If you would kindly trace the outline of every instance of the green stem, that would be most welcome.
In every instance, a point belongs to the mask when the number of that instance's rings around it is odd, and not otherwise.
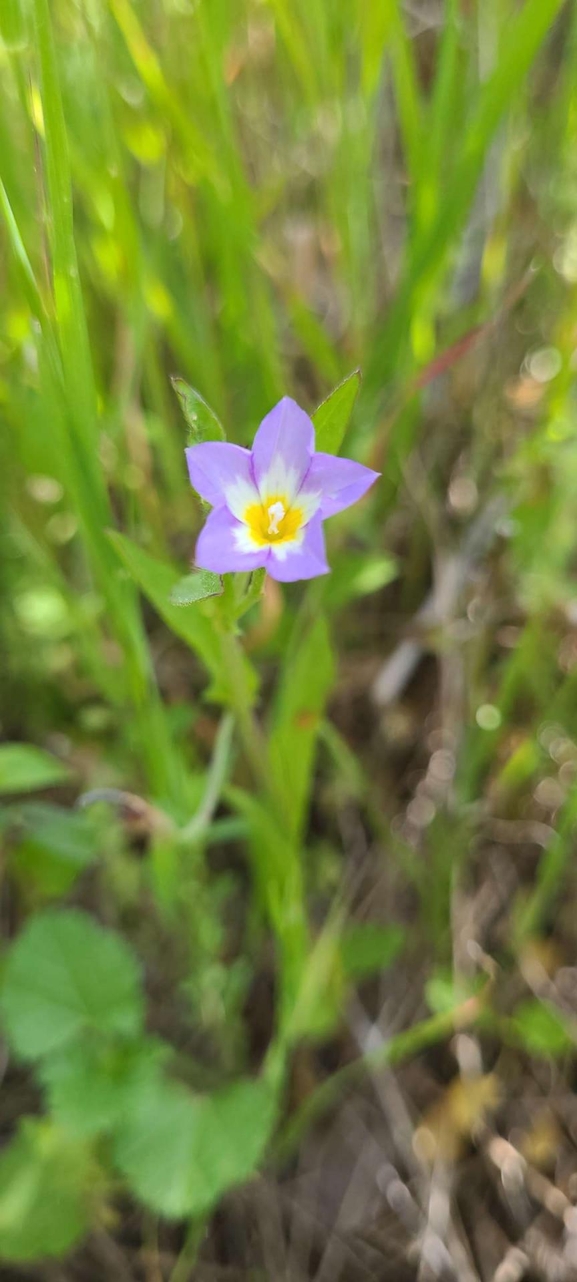
[[[246,591],[237,609],[236,616],[237,620],[244,616],[253,605],[257,603],[262,594],[266,573],[266,569],[257,569],[251,573]]]
[[[344,1090],[366,1072],[399,1063],[452,1034],[455,1030],[472,1024],[480,1014],[483,1002],[483,994],[479,994],[449,1011],[436,1014],[413,1027],[398,1034],[385,1042],[374,1051],[366,1054],[346,1065],[319,1086],[305,1101],[280,1133],[275,1146],[275,1155],[282,1159],[289,1155],[297,1145],[304,1130],[330,1107]]]
[[[231,708],[235,718],[247,762],[256,783],[262,791],[263,807],[272,823],[267,839],[271,844],[270,854],[273,862],[259,873],[266,885],[265,895],[272,927],[277,937],[281,955],[281,990],[279,1032],[272,1059],[276,1076],[282,1072],[289,1046],[288,1029],[286,1011],[294,1001],[303,975],[308,944],[308,928],[299,849],[290,843],[291,818],[287,813],[285,800],[272,768],[268,744],[254,715],[251,691],[247,683],[243,650],[237,636],[230,628],[222,632],[222,649],[229,682]],[[278,870],[278,852],[281,848],[287,854],[281,871]]]
[[[274,783],[273,773],[268,760],[268,748],[264,737],[253,713],[251,693],[247,685],[243,660],[244,656],[237,636],[231,629],[222,632],[222,646],[223,656],[229,678],[231,706],[236,720],[245,755],[256,783],[259,784],[268,800],[275,818],[284,824],[286,818],[283,800]]]
[[[179,833],[179,843],[195,843],[201,840],[210,824],[225,784],[230,762],[234,717],[228,713],[221,720],[217,734],[212,758],[209,766],[205,791],[200,806],[189,822]]]
[[[184,1244],[175,1265],[170,1274],[169,1282],[188,1282],[197,1259],[198,1253],[206,1227],[206,1217],[200,1217],[190,1221]]]
[[[572,842],[577,821],[577,789],[570,794],[557,821],[557,830],[552,834],[550,842],[543,852],[537,870],[534,887],[528,898],[524,901],[522,896],[518,894],[513,917],[514,922],[513,937],[515,949],[520,950],[527,939],[542,929],[543,921],[553,902],[560,892],[568,862],[572,852]]]

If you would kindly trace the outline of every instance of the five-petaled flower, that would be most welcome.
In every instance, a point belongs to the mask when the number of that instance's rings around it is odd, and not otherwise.
[[[270,576],[282,582],[309,579],[328,572],[322,526],[323,520],[350,506],[364,494],[379,474],[356,462],[316,451],[312,419],[291,399],[285,396],[265,417],[257,431],[252,450],[222,442],[204,442],[186,449],[191,485],[213,508],[198,539],[195,557],[197,567],[220,573],[266,568]]]

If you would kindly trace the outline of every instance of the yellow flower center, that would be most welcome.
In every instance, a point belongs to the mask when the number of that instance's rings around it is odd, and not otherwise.
[[[302,509],[295,507],[290,507],[286,498],[281,495],[273,495],[262,503],[252,504],[245,510],[243,519],[248,526],[255,541],[261,546],[293,540],[302,523],[303,515]]]

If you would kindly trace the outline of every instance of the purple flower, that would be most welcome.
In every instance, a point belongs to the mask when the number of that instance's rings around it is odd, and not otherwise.
[[[358,500],[380,474],[354,461],[315,451],[314,426],[307,414],[291,399],[285,396],[265,417],[257,431],[252,451],[229,443],[207,442],[189,447],[186,452],[191,485],[213,508],[197,541],[195,560],[198,567],[220,573],[252,570],[264,567],[272,578],[283,581],[310,579],[328,572],[322,522]]]

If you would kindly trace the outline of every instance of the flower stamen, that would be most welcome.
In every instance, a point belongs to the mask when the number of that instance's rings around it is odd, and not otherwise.
[[[279,522],[283,521],[286,514],[286,509],[281,501],[275,501],[267,509],[270,520],[268,527],[268,534],[274,536],[279,534],[278,528]]]
[[[303,511],[300,507],[292,506],[286,495],[277,493],[268,495],[261,503],[248,505],[243,515],[244,524],[249,528],[252,539],[261,547],[293,541],[299,538],[303,520]]]

